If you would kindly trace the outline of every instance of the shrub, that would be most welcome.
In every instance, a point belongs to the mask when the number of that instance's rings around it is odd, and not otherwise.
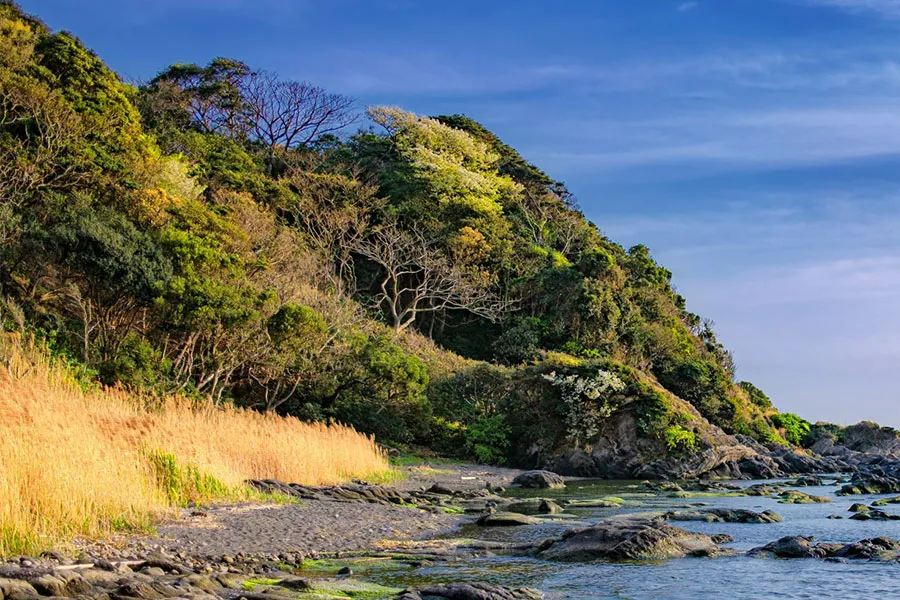
[[[509,436],[510,430],[503,415],[498,414],[490,417],[480,418],[468,426],[465,433],[466,447],[479,462],[487,464],[504,464],[506,453],[510,445]]]
[[[685,429],[683,426],[675,424],[668,427],[665,431],[665,439],[667,447],[670,452],[679,451],[687,452],[691,453],[696,451],[697,447],[697,438],[695,432]]]
[[[795,414],[789,413],[778,413],[771,416],[772,423],[777,427],[784,430],[786,440],[792,444],[797,445],[801,445],[806,437],[810,432],[810,423]]]

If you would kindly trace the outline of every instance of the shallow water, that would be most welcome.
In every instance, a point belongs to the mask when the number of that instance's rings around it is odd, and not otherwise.
[[[829,562],[815,559],[780,559],[738,556],[714,558],[688,558],[649,564],[586,563],[556,563],[529,558],[492,557],[411,569],[389,569],[371,574],[371,578],[385,584],[408,585],[437,582],[483,581],[510,586],[531,586],[545,591],[547,600],[644,599],[734,598],[739,600],[765,598],[804,599],[833,598],[900,598],[900,564],[869,561]],[[563,499],[588,499],[611,495],[627,500],[620,509],[575,509],[565,522],[515,528],[467,528],[462,535],[503,541],[545,539],[573,526],[591,523],[614,514],[667,510],[684,506],[743,508],[760,512],[769,508],[782,516],[785,522],[768,524],[673,522],[675,526],[703,533],[727,533],[736,540],[728,546],[746,551],[788,535],[814,536],[819,541],[847,543],[882,535],[900,540],[900,521],[857,521],[848,519],[850,505],[857,502],[868,504],[882,496],[835,496],[838,486],[790,488],[833,499],[831,504],[779,504],[776,499],[764,497],[722,496],[679,498],[648,497],[632,482],[585,481],[574,482],[563,490],[517,490],[515,496],[536,496]],[[887,505],[879,509],[900,515],[900,505]],[[826,518],[832,514],[843,516],[840,520]],[[760,482],[731,482],[743,486]]]

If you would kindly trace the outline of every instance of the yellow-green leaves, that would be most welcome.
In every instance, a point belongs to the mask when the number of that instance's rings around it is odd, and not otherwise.
[[[499,156],[484,143],[475,139],[467,133],[447,126],[434,119],[419,116],[395,107],[375,107],[368,110],[369,117],[387,130],[393,143],[403,158],[411,163],[417,175],[425,185],[432,199],[443,205],[454,205],[468,209],[477,214],[500,214],[504,203],[522,193],[522,187],[510,178],[497,172],[496,167]]]

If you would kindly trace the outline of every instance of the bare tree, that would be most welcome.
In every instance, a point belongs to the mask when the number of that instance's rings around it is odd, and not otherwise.
[[[352,112],[353,100],[342,95],[328,92],[307,82],[279,79],[275,73],[260,71],[251,74],[242,81],[242,90],[251,137],[270,148],[280,147],[291,148],[307,145],[322,135],[340,130],[356,120],[357,115]]]
[[[381,270],[375,304],[385,310],[395,331],[399,332],[413,325],[421,313],[463,310],[493,321],[498,320],[510,304],[500,298],[490,287],[474,280],[469,274],[454,266],[435,243],[424,238],[421,234],[400,229],[393,223],[377,229],[368,236],[355,242],[352,248],[354,252],[379,266]]]

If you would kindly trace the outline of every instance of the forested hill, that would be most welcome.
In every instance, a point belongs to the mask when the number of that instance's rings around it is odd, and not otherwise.
[[[52,31],[8,2],[0,2],[0,227],[3,322],[7,330],[35,337],[86,375],[104,382],[277,411],[307,419],[338,419],[391,443],[429,446],[440,452],[489,461],[529,461],[561,448],[590,447],[612,423],[629,418],[647,456],[688,455],[712,444],[722,431],[777,443],[797,442],[802,421],[778,413],[754,385],[735,382],[732,356],[716,339],[709,322],[690,312],[671,284],[671,273],[654,262],[647,247],[622,248],[584,218],[567,187],[531,164],[482,125],[464,116],[422,117],[391,106],[360,109],[350,98],[223,58],[204,65],[172,65],[141,87],[128,86],[72,34]]]

